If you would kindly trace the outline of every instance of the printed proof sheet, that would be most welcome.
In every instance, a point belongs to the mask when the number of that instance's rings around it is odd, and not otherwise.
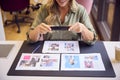
[[[100,53],[96,53],[84,54],[40,54],[36,53],[38,54],[23,53],[17,65],[16,70],[41,70],[56,71],[105,71],[105,69]]]
[[[16,68],[16,70],[59,70],[60,54],[33,54],[23,53],[20,59]]]
[[[43,47],[42,53],[80,53],[80,49],[78,48],[80,48],[78,42],[79,41],[45,41]]]

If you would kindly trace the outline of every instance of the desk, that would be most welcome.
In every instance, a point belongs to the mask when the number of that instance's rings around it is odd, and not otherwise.
[[[117,45],[119,43],[120,45],[120,42],[112,42],[106,41],[104,42],[105,46],[106,49],[109,57],[112,63],[116,76],[115,78],[106,78],[92,77],[94,78],[90,77],[49,77],[39,76],[41,77],[37,76],[7,76],[7,73],[11,66],[21,46],[23,42],[24,41],[1,41],[0,44],[15,44],[15,45],[9,54],[7,58],[0,58],[0,80],[19,80],[17,79],[22,80],[58,80],[56,79],[61,80],[119,80],[120,78],[120,70],[119,66],[120,68],[120,63],[118,63],[114,62],[114,57],[115,57],[114,53],[115,55],[114,46]]]

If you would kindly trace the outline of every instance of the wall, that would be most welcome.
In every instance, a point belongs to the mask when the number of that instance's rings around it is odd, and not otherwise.
[[[5,35],[4,31],[2,18],[1,9],[0,10],[0,40],[5,40]]]

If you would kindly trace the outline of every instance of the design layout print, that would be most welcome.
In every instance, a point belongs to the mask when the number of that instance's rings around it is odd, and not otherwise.
[[[80,53],[80,51],[78,41],[45,41],[44,44],[43,48],[42,53]]]
[[[100,54],[101,53],[92,53],[88,54],[62,54],[61,65],[61,70],[66,71],[76,71],[74,70],[81,71],[105,71],[105,68],[103,63],[102,58]]]
[[[17,65],[16,70],[59,70],[60,55],[61,54],[35,54],[23,53]]]
[[[44,54],[41,59],[40,62],[40,66],[41,70],[59,70],[60,58],[60,54]]]
[[[28,53],[27,55],[27,53],[23,53],[17,65],[16,70],[32,70],[36,69],[37,65],[38,65],[41,58],[41,55],[37,54],[33,55]]]
[[[84,58],[83,65],[84,63],[83,67],[84,65],[84,70],[92,70],[96,71],[94,70],[99,71],[105,71],[105,69],[102,59],[101,55],[99,53],[95,53],[93,54],[88,54],[90,55],[84,54],[86,55],[82,58]]]
[[[101,53],[95,53],[81,54],[83,53],[79,54],[73,53],[74,54],[53,54],[47,53],[49,54],[36,53],[38,54],[34,53],[36,54],[26,53],[22,53],[21,57],[17,65],[16,70],[41,70],[45,71],[43,70],[48,71],[61,71],[59,70],[64,71],[105,71],[105,68],[103,63],[102,58],[100,54]],[[61,57],[59,56],[61,55]]]

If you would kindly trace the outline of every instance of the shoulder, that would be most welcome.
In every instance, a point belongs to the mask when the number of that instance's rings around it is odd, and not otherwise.
[[[81,14],[85,12],[86,12],[86,10],[84,6],[80,4],[79,5],[76,1],[72,6],[71,8],[72,12],[79,13],[77,14]]]
[[[46,18],[44,17],[48,16],[48,11],[46,7],[46,5],[41,5],[37,13],[38,16],[41,16],[41,18]]]
[[[38,12],[48,12],[46,6],[47,5],[41,5]]]
[[[77,3],[76,5],[77,7],[77,11],[82,13],[87,10],[85,8],[83,5],[82,5]]]

